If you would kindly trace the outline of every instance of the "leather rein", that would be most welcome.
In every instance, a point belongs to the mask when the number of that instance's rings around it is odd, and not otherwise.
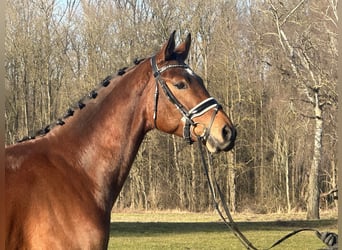
[[[231,229],[234,234],[244,246],[247,249],[258,250],[245,236],[239,229],[236,224],[232,217],[226,201],[216,179],[214,171],[210,171],[213,173],[210,177],[208,165],[204,155],[203,145],[198,140],[198,145],[204,172],[207,178],[209,189],[212,196],[215,209],[226,226]],[[328,246],[327,250],[337,250],[338,235],[332,232],[321,232],[316,229],[312,228],[300,228],[289,233],[278,240],[269,247],[263,250],[268,250],[273,248],[281,243],[287,239],[300,232],[305,231],[310,231],[315,232],[316,236],[326,245]],[[219,206],[220,202],[226,215],[225,218]],[[208,157],[208,161],[212,161],[211,155],[209,153]],[[215,190],[217,190],[218,196],[217,198]]]

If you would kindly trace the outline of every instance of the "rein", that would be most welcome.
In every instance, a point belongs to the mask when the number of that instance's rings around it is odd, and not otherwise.
[[[207,178],[209,189],[213,198],[214,206],[220,217],[223,221],[225,225],[231,229],[234,234],[244,246],[247,249],[258,250],[245,236],[239,229],[236,224],[232,217],[226,202],[223,194],[218,184],[214,173],[210,178],[207,161],[205,159],[203,147],[199,136],[198,139],[198,145],[204,172]],[[330,232],[320,232],[316,229],[310,228],[300,228],[284,236],[269,247],[263,250],[268,250],[273,248],[281,243],[287,239],[300,232],[305,231],[311,231],[315,232],[317,237],[323,241],[329,248],[327,249],[337,249],[338,235],[334,233]],[[219,207],[219,202],[221,201],[222,206],[227,217],[229,221],[227,221]],[[214,189],[216,188],[219,198],[218,202]],[[211,160],[211,157],[208,158]]]
[[[173,103],[182,115],[184,123],[183,133],[183,137],[190,145],[194,142],[191,137],[191,127],[195,128],[199,124],[195,122],[194,123],[193,118],[200,116],[212,109],[215,111],[212,115],[210,123],[208,127],[204,127],[204,132],[200,135],[195,135],[202,140],[206,140],[210,133],[211,128],[217,113],[223,107],[212,97],[210,97],[201,102],[191,109],[187,110],[178,100],[173,94],[169,87],[167,86],[166,82],[162,79],[161,74],[165,71],[172,68],[179,68],[190,69],[190,67],[186,64],[166,65],[160,68],[157,67],[155,55],[151,59],[152,71],[156,81],[156,85],[154,99],[154,111],[153,118],[155,127],[158,128],[156,123],[157,119],[157,113],[159,94],[159,84],[160,86],[170,102]]]
[[[153,75],[155,77],[156,83],[154,98],[154,111],[153,118],[155,127],[157,128],[157,114],[159,94],[159,85],[170,102],[175,105],[182,115],[182,119],[184,122],[183,137],[190,145],[194,142],[191,137],[191,127],[195,128],[199,124],[193,121],[193,118],[200,116],[212,109],[214,109],[209,126],[204,128],[204,132],[200,135],[196,134],[193,128],[193,131],[197,139],[203,167],[211,194],[213,198],[214,206],[216,210],[226,226],[230,228],[234,234],[240,241],[246,249],[258,250],[245,236],[238,228],[232,217],[222,192],[216,180],[215,174],[210,178],[207,161],[205,159],[202,141],[205,141],[210,134],[210,130],[211,128],[217,113],[223,107],[212,97],[210,97],[201,102],[188,111],[178,100],[174,95],[161,76],[163,72],[169,69],[176,68],[191,69],[187,64],[178,64],[166,65],[160,68],[157,67],[155,55],[151,59],[151,63]],[[264,250],[268,250],[273,248],[292,236],[303,231],[311,231],[315,232],[317,237],[323,241],[330,249],[337,249],[337,244],[338,238],[337,234],[330,232],[320,232],[316,229],[310,228],[301,228],[286,235]],[[219,202],[220,200],[227,218],[226,219],[219,207]],[[219,201],[216,197],[215,189],[216,189],[219,197]]]

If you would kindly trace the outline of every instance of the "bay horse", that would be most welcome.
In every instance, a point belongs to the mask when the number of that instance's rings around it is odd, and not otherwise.
[[[159,52],[129,68],[125,68],[102,81],[98,87],[81,100],[62,117],[33,136],[5,148],[5,181],[6,249],[106,249],[109,241],[111,209],[127,177],[136,154],[146,133],[155,128],[161,131],[186,138],[189,142],[199,140],[212,152],[228,151],[233,148],[236,135],[235,129],[230,119],[215,99],[211,97],[205,88],[202,80],[185,62],[189,52],[192,36],[188,35],[185,41],[176,46],[174,31]]]

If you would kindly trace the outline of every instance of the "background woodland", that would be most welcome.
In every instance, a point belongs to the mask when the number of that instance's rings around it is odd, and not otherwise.
[[[247,211],[257,213],[307,211],[307,218],[318,218],[320,209],[336,208],[337,204],[332,195],[325,195],[337,187],[337,126],[336,119],[338,98],[336,93],[338,52],[337,47],[337,0],[312,1],[308,0],[259,0],[170,1],[164,0],[13,0],[7,1],[5,57],[6,79],[5,85],[6,93],[5,113],[6,129],[6,143],[11,144],[49,124],[108,75],[123,67],[132,65],[134,59],[152,56],[166,40],[173,30],[177,30],[180,41],[191,31],[193,41],[188,63],[203,79],[209,91],[222,105],[237,127],[238,135],[234,151],[215,155],[212,163],[219,181],[233,211],[240,212]],[[213,209],[210,195],[196,145],[190,146],[181,139],[152,130],[145,138],[127,180],[114,209],[173,209],[195,211],[207,211]]]

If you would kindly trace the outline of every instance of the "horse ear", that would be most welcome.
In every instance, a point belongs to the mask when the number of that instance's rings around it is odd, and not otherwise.
[[[176,30],[174,30],[171,34],[168,41],[165,52],[165,60],[167,60],[171,59],[173,52],[174,54],[175,44],[175,36]]]
[[[163,46],[160,53],[159,52],[158,59],[162,61],[166,61],[172,59],[173,53],[174,55],[175,43],[175,35],[176,31],[173,31],[170,36],[168,40]]]
[[[178,59],[179,57],[181,60],[185,61],[188,55],[190,49],[191,43],[191,34],[190,32],[187,36],[186,40],[178,46],[175,50],[175,51],[178,55]]]

